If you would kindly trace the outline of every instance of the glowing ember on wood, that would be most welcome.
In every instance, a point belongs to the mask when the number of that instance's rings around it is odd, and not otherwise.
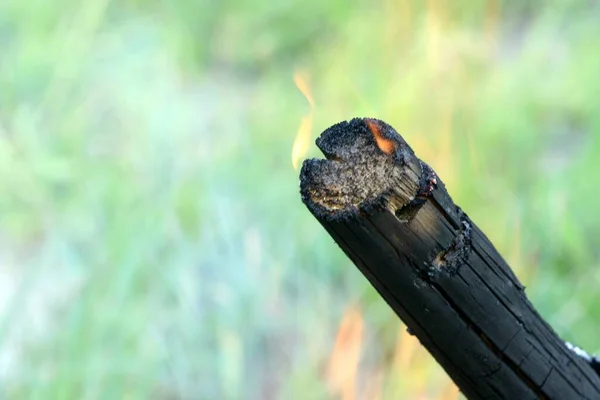
[[[395,145],[391,140],[384,137],[381,132],[382,128],[380,124],[376,120],[372,119],[365,119],[365,122],[369,129],[372,133],[380,150],[387,154],[392,154],[395,149]]]

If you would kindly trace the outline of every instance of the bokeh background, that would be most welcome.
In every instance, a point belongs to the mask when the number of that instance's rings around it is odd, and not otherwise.
[[[325,127],[359,115],[384,119],[402,133],[420,157],[434,167],[456,201],[489,236],[528,287],[528,296],[563,338],[593,352],[600,352],[597,329],[600,316],[600,218],[598,194],[600,163],[600,1],[403,0],[347,1],[69,0],[1,0],[0,9],[0,398],[20,399],[457,399],[459,392],[301,204],[291,153],[295,142],[297,157],[319,156],[313,140]]]

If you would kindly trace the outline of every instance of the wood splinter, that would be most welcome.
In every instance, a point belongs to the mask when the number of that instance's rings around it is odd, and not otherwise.
[[[600,399],[600,377],[596,374],[597,360],[562,340],[542,318],[527,298],[522,284],[485,235],[451,199],[443,183],[431,168],[417,158],[411,148],[391,126],[379,120],[358,118],[334,125],[323,132],[316,142],[327,159],[311,159],[304,161],[300,176],[301,199],[335,241],[460,388],[469,399]]]

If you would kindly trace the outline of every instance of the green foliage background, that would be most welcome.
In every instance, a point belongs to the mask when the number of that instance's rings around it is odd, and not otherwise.
[[[0,12],[0,395],[10,399],[113,399],[117,398],[254,399],[337,399],[323,373],[344,311],[351,304],[361,308],[365,323],[357,398],[368,398],[364,388],[375,381],[380,398],[447,398],[448,379],[421,348],[404,366],[397,359],[410,349],[396,339],[404,328],[302,205],[289,153],[301,119],[310,109],[291,79],[295,70],[305,71],[315,101],[313,137],[333,123],[356,116],[375,116],[393,125],[444,180],[452,196],[493,241],[527,285],[531,299],[562,337],[592,351],[600,351],[596,328],[600,315],[600,214],[597,210],[600,139],[600,4],[596,1],[384,1],[230,1],[2,0]],[[308,156],[319,156],[313,145]]]

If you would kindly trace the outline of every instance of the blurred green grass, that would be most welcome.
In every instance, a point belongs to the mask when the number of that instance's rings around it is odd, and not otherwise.
[[[325,373],[342,316],[353,305],[362,310],[364,329],[361,343],[350,343],[363,349],[358,373],[345,378],[356,383],[360,398],[452,398],[449,381],[425,352],[404,336],[401,324],[301,204],[290,154],[295,134],[308,105],[291,80],[297,68],[307,72],[315,103],[313,137],[333,123],[356,116],[375,116],[392,124],[445,181],[452,196],[494,242],[527,285],[530,298],[563,338],[592,351],[600,351],[597,339],[600,213],[596,212],[600,141],[600,55],[597,51],[599,5],[595,1],[532,1],[510,4],[496,0],[468,2],[432,1],[277,2],[137,1],[6,0],[0,3],[0,162],[0,386],[3,398],[77,399],[82,398],[320,399],[338,397]],[[314,146],[307,156],[319,156]]]

